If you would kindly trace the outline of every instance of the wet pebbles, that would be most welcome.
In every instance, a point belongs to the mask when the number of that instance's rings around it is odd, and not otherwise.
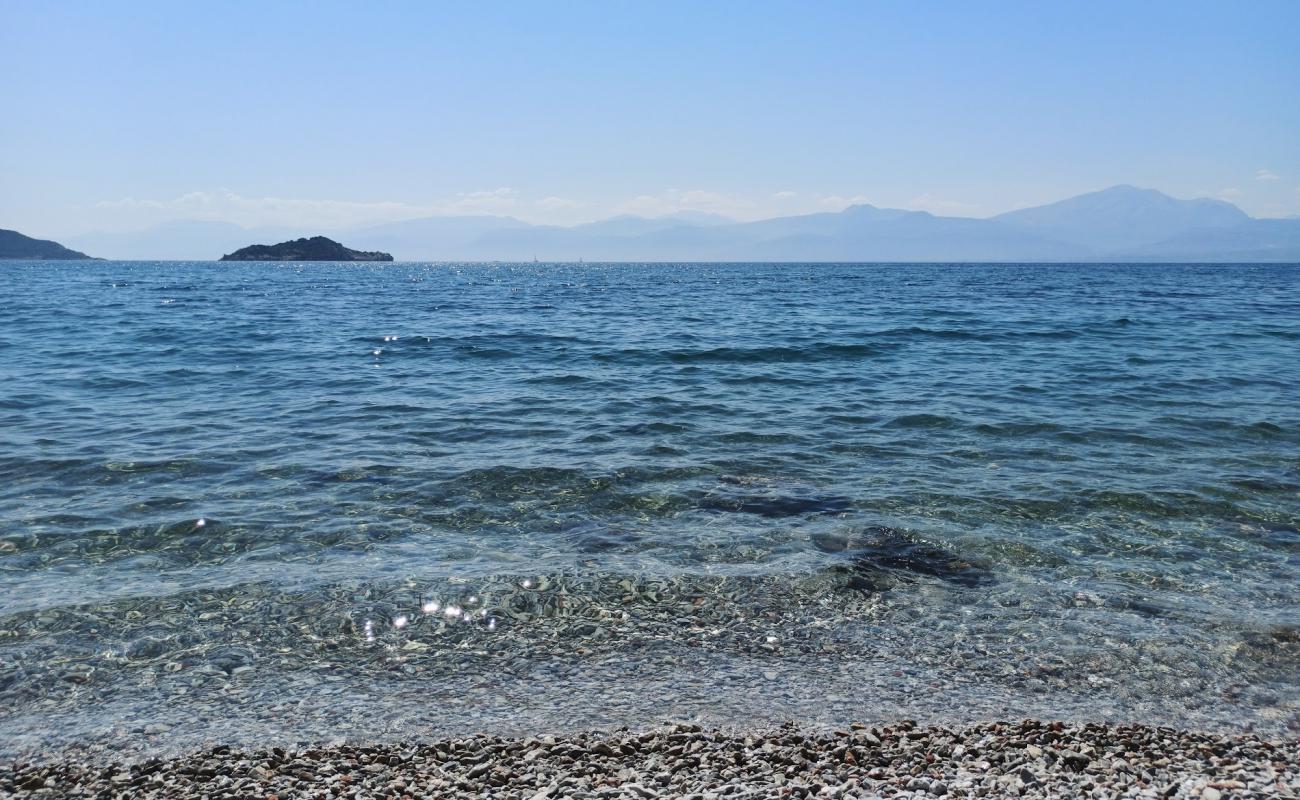
[[[491,797],[542,800],[549,798],[763,797],[826,798],[916,797],[1122,797],[1177,798],[1300,797],[1300,740],[1272,742],[1253,737],[1220,736],[1141,726],[1072,725],[1038,722],[980,724],[962,729],[922,727],[907,722],[878,726],[854,725],[840,730],[802,729],[791,725],[759,732],[708,730],[688,723],[642,732],[589,733],[508,738],[481,735],[420,743],[241,752],[221,746],[170,760],[153,759],[125,765],[60,762],[0,766],[0,796],[129,798],[449,798]]]
[[[540,730],[606,730],[663,718],[726,726],[739,719],[756,728],[793,718],[812,726],[830,726],[870,708],[872,721],[903,718],[956,727],[1005,716],[1115,724],[1135,720],[1176,728],[1286,739],[1300,734],[1300,641],[1291,627],[1262,623],[1248,631],[1218,630],[1211,637],[1170,619],[1145,619],[1146,628],[1115,627],[1101,595],[1073,591],[1047,599],[1059,608],[1051,615],[1020,601],[1027,589],[1008,576],[976,589],[923,575],[884,594],[845,590],[843,572],[825,571],[803,576],[633,576],[616,573],[369,582],[281,589],[262,584],[36,610],[0,617],[0,761],[31,760],[45,751],[86,758],[108,748],[120,759],[172,757],[221,743],[238,749],[278,743],[362,741],[385,746],[404,737],[447,738],[485,730],[514,737]]]

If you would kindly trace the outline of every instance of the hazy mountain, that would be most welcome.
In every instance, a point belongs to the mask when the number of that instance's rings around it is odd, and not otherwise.
[[[736,223],[735,219],[716,213],[691,210],[682,210],[656,219],[668,219],[700,226],[718,225]]]
[[[883,209],[859,204],[837,214],[821,214],[762,221],[750,224],[748,233],[758,239],[745,248],[744,254],[747,259],[786,260],[798,252],[817,253],[816,260],[943,261],[1016,261],[1069,259],[1079,251],[1058,241],[1018,230],[989,220],[936,216],[926,212]]]
[[[84,253],[72,250],[54,241],[36,239],[11,230],[0,229],[0,259],[49,260],[66,260],[89,259],[92,258]]]
[[[412,239],[399,257],[516,261],[545,260],[677,261],[682,260],[729,261],[1085,261],[1130,258],[1137,260],[1300,260],[1300,250],[1284,221],[1252,219],[1231,204],[1209,199],[1179,200],[1156,191],[1120,186],[1053,204],[982,219],[936,216],[929,213],[858,205],[837,213],[818,213],[739,223],[712,215],[678,215],[656,218],[622,216],[574,227],[534,226],[510,219],[510,225],[480,223],[479,235],[457,241],[443,256]]]
[[[369,227],[348,232],[347,237],[360,246],[391,251],[398,259],[421,260],[496,260],[529,261],[535,256],[551,260],[578,260],[591,252],[590,259],[626,260],[630,257],[610,255],[615,253],[652,252],[631,242],[637,237],[681,227],[718,226],[735,223],[727,217],[699,212],[680,212],[655,218],[625,215],[569,227],[530,224],[511,217],[481,216],[429,217]],[[640,255],[631,260],[643,260]]]
[[[1300,219],[1288,218],[1284,219],[1250,219],[1232,227],[1214,227],[1189,231],[1162,241],[1133,248],[1116,253],[1117,258],[1142,261],[1197,262],[1300,262]]]
[[[478,260],[529,260],[535,256],[545,260],[675,261],[682,260],[739,261],[766,260],[1021,260],[1071,257],[1078,249],[985,220],[936,217],[927,213],[856,206],[841,212],[786,217],[745,223],[666,218],[621,217],[571,228],[535,226],[491,230],[469,244],[468,249],[456,257]]]
[[[189,220],[177,220],[159,224],[139,231],[108,233],[91,233],[67,237],[67,241],[93,252],[102,253],[104,258],[133,260],[214,260],[252,242],[271,243],[294,238],[304,232],[280,228],[262,228],[250,229],[224,222]]]
[[[1174,238],[1195,230],[1232,227],[1250,221],[1250,217],[1230,203],[1207,198],[1179,200],[1154,190],[1125,186],[1115,187],[1078,196],[1047,205],[1005,213],[992,219],[1008,226],[1086,248],[1097,254],[1137,247]]]
[[[681,226],[707,226],[735,224],[735,220],[721,215],[702,212],[683,211],[653,219],[634,215],[622,215],[600,221],[574,226],[571,230],[599,236],[636,236]]]
[[[743,222],[712,214],[685,212],[653,218],[626,215],[570,227],[534,225],[506,216],[429,217],[348,230],[325,231],[249,230],[220,222],[174,222],[131,234],[96,234],[67,239],[76,245],[112,258],[213,260],[251,242],[266,243],[325,232],[363,249],[390,252],[398,260],[429,261],[577,261],[1155,261],[1300,261],[1300,220],[1254,220],[1232,204],[1212,199],[1180,200],[1153,190],[1119,186],[1046,205],[1005,213],[989,219],[936,216],[926,212],[857,205],[836,213],[819,213]]]
[[[359,247],[392,253],[397,260],[452,260],[467,259],[466,253],[473,251],[473,243],[494,231],[528,229],[535,227],[511,217],[489,216],[443,216],[413,219],[356,229],[346,233],[347,238]]]

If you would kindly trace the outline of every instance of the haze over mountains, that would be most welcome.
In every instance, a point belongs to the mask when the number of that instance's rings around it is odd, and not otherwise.
[[[174,221],[133,233],[95,234],[66,237],[66,244],[100,257],[149,260],[213,260],[240,247],[320,234],[345,240],[351,247],[389,252],[399,261],[740,261],[1205,261],[1217,262],[1300,261],[1300,219],[1254,219],[1228,202],[1203,198],[1182,201],[1151,189],[1118,186],[1042,206],[1014,211],[986,219],[935,216],[930,213],[855,205],[842,211],[743,222],[690,211],[653,219],[625,216],[569,227],[535,225],[504,216],[441,216],[333,231],[262,228],[248,229],[222,222]]]

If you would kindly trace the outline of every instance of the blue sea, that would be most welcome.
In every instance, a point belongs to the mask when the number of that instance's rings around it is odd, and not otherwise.
[[[1171,724],[1201,729],[1293,736],[1300,728],[1300,267],[1292,265],[385,264],[10,262],[0,265],[0,755],[71,750],[113,741],[151,752],[216,742],[320,742],[410,738],[474,730],[510,732],[636,725],[683,719],[740,727],[792,718],[813,725],[905,718],[944,722],[1019,716]]]

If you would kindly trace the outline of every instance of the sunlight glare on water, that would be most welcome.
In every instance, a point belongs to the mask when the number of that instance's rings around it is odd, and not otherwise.
[[[349,701],[379,684],[392,699],[384,732],[537,719],[582,725],[640,718],[665,709],[700,717],[764,699],[752,713],[840,721],[867,702],[884,713],[940,719],[1015,711],[1284,732],[1300,725],[1300,402],[1300,270],[1292,266],[1141,265],[341,265],[17,262],[0,291],[0,736],[17,749],[192,713],[253,738],[268,730],[373,732],[377,699]],[[468,674],[489,676],[433,712],[401,698]]]

